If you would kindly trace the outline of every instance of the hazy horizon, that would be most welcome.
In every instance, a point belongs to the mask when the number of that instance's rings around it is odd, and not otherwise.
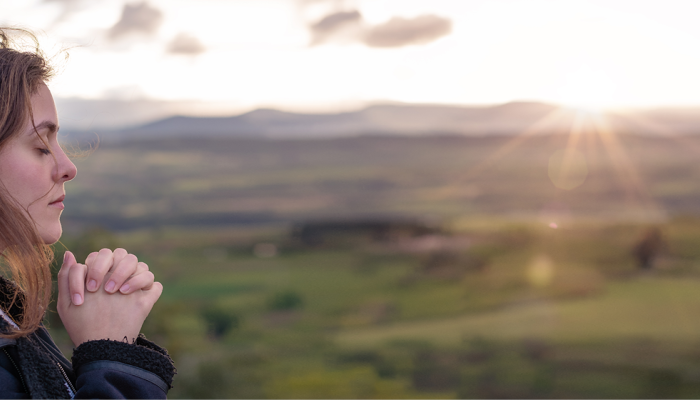
[[[500,103],[473,103],[469,104],[449,103],[430,103],[406,102],[391,100],[378,100],[361,103],[346,103],[314,109],[268,105],[240,109],[227,103],[209,103],[198,101],[171,101],[141,98],[137,99],[100,99],[66,98],[57,97],[56,101],[63,130],[118,130],[132,128],[174,117],[209,118],[221,118],[238,117],[257,110],[273,110],[288,113],[307,115],[335,115],[361,111],[370,107],[388,105],[424,107],[442,107],[472,109],[497,107],[509,104],[542,104],[567,110],[599,113],[603,114],[614,113],[641,113],[671,111],[697,113],[700,120],[700,105],[665,105],[641,107],[609,107],[597,109],[584,107],[580,108],[566,105],[532,99],[513,100]]]

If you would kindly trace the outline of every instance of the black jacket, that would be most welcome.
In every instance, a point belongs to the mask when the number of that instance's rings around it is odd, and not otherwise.
[[[15,339],[0,338],[0,398],[165,398],[171,385],[175,369],[167,351],[150,342],[141,334],[134,344],[109,340],[88,341],[74,349],[71,363],[64,357],[51,338],[47,330],[43,326],[28,336]],[[14,318],[20,310],[16,307],[8,310],[7,299],[3,296],[9,283],[0,276],[0,307]],[[0,317],[0,331],[8,332],[13,328],[8,322]]]

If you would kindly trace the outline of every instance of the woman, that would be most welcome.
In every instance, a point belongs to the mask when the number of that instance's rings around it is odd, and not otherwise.
[[[59,239],[62,232],[60,220],[65,195],[64,184],[75,177],[76,169],[57,142],[58,120],[55,105],[46,83],[52,75],[52,70],[36,45],[36,39],[28,32],[12,29],[0,29],[0,241],[1,261],[12,280],[0,276],[0,398],[164,398],[172,381],[174,366],[166,351],[138,334],[144,320],[162,292],[162,286],[154,280],[147,266],[122,249],[111,251],[106,248],[89,255],[84,265],[77,263],[72,253],[66,252],[58,277],[58,313],[75,347],[71,363],[60,352],[41,323],[51,295],[50,265],[53,255],[50,246]],[[31,51],[21,51],[13,47],[10,33],[29,38],[34,45]]]

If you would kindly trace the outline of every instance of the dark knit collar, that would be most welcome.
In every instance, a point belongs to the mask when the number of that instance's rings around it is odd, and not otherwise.
[[[31,398],[66,398],[70,397],[66,382],[57,361],[51,353],[46,348],[36,331],[28,335],[15,340],[17,351],[17,363]],[[20,291],[12,304],[12,297],[18,289],[14,283],[0,276],[0,307],[16,321],[21,317],[24,297]],[[0,332],[11,332],[14,328],[4,319],[0,317]],[[72,370],[63,372],[72,374]],[[45,329],[41,326],[38,330]]]
[[[34,332],[26,337],[22,337],[17,340],[17,352],[19,359],[19,366],[24,377],[29,390],[31,398],[70,398],[70,393],[66,381],[57,362],[42,345]]]

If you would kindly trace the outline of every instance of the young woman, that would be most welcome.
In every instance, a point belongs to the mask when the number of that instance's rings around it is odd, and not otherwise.
[[[154,279],[147,266],[121,248],[112,252],[106,248],[89,255],[84,264],[77,263],[72,253],[66,252],[58,277],[58,313],[75,347],[71,363],[61,353],[41,323],[51,295],[50,264],[53,256],[50,246],[60,238],[62,230],[59,218],[64,207],[65,183],[75,178],[76,169],[57,142],[58,118],[52,95],[46,84],[52,74],[51,68],[36,46],[36,40],[29,32],[0,28],[0,259],[5,275],[0,277],[0,398],[165,398],[172,381],[174,366],[166,351],[138,334],[143,322],[162,292],[162,286]],[[28,39],[35,45],[28,51],[15,48],[12,39],[15,35]]]

